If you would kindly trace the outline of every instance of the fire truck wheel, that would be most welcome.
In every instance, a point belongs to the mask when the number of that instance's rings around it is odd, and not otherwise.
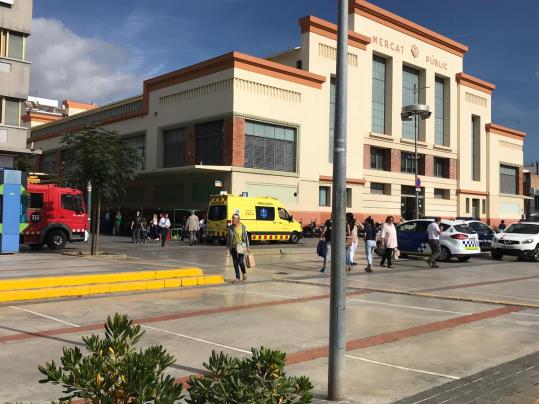
[[[49,249],[54,250],[60,250],[64,248],[67,242],[67,237],[64,231],[60,230],[51,230],[47,235],[46,240],[47,238],[47,245]]]
[[[40,250],[43,246],[44,245],[40,243],[38,244],[31,244],[29,245],[32,250]]]

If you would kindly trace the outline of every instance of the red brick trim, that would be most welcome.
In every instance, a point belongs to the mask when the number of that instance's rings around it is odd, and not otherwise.
[[[456,80],[458,84],[484,92],[488,94],[492,94],[492,92],[496,87],[494,84],[487,82],[465,73],[461,72],[456,74]]]
[[[299,22],[302,33],[311,32],[337,41],[338,26],[337,25],[314,16],[307,16],[300,19]],[[349,31],[348,36],[348,44],[353,47],[364,50],[366,50],[366,46],[371,43],[371,38],[353,31]]]
[[[488,192],[471,190],[459,189],[457,189],[457,194],[469,195],[478,196],[487,196],[489,195]]]

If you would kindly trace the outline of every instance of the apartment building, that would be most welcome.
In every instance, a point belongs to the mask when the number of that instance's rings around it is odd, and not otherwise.
[[[0,112],[0,167],[12,168],[14,159],[19,155],[29,153],[26,147],[27,129],[21,124],[21,114],[23,110],[23,103],[28,97],[30,65],[26,57],[26,43],[31,31],[32,13],[32,0],[0,0]]]
[[[33,128],[43,124],[57,121],[66,117],[72,116],[77,114],[83,112],[97,108],[96,104],[83,103],[71,100],[64,100],[60,102],[57,100],[48,99],[39,97],[29,96],[23,108],[22,123],[26,128]]]
[[[233,52],[147,80],[143,84],[142,95],[103,106],[90,111],[33,129],[30,140],[43,151],[42,164],[49,167],[61,161],[61,136],[93,122],[115,131],[135,145],[143,157],[137,182],[129,186],[127,196],[116,202],[123,206],[165,209],[186,207],[203,208],[207,206],[208,196],[224,190],[234,194],[247,192],[249,196],[275,196],[284,201],[297,219],[321,221],[331,215],[332,160],[337,26],[312,15],[299,19],[299,46],[265,59]],[[494,123],[491,118],[491,98],[495,85],[463,72],[463,61],[469,47],[363,0],[351,0],[349,12],[349,43],[347,209],[360,217],[371,214],[379,220],[389,213],[397,218],[411,218],[415,213],[414,139],[418,137],[421,215],[443,217],[474,216],[495,224],[519,219],[523,212],[523,141],[526,134]],[[400,121],[401,107],[416,102],[428,104],[433,112],[431,118],[417,123]]]

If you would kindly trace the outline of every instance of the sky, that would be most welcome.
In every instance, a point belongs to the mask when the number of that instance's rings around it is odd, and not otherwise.
[[[299,45],[300,37],[298,18],[311,14],[336,23],[337,17],[337,0],[95,0],[91,1],[35,0],[33,27],[28,49],[31,66],[30,95],[61,100],[66,98],[102,104],[142,93],[142,80],[235,50],[262,57]],[[493,122],[528,132],[525,144],[525,161],[539,161],[539,0],[383,0],[370,0],[375,4],[466,45],[470,48],[464,59],[464,72],[496,84],[492,104]]]

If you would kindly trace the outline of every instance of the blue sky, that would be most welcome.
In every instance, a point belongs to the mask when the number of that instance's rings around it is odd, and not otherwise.
[[[30,57],[33,62],[30,94],[48,98],[66,98],[103,103],[141,92],[143,79],[234,50],[264,57],[299,44],[298,18],[311,14],[336,22],[336,0],[96,0],[90,1],[34,0],[34,34],[30,43]],[[539,0],[458,0],[444,1],[422,0],[371,0],[375,4],[469,46],[470,50],[464,59],[465,72],[496,84],[493,99],[493,122],[528,132],[525,153],[525,161],[539,160]]]

